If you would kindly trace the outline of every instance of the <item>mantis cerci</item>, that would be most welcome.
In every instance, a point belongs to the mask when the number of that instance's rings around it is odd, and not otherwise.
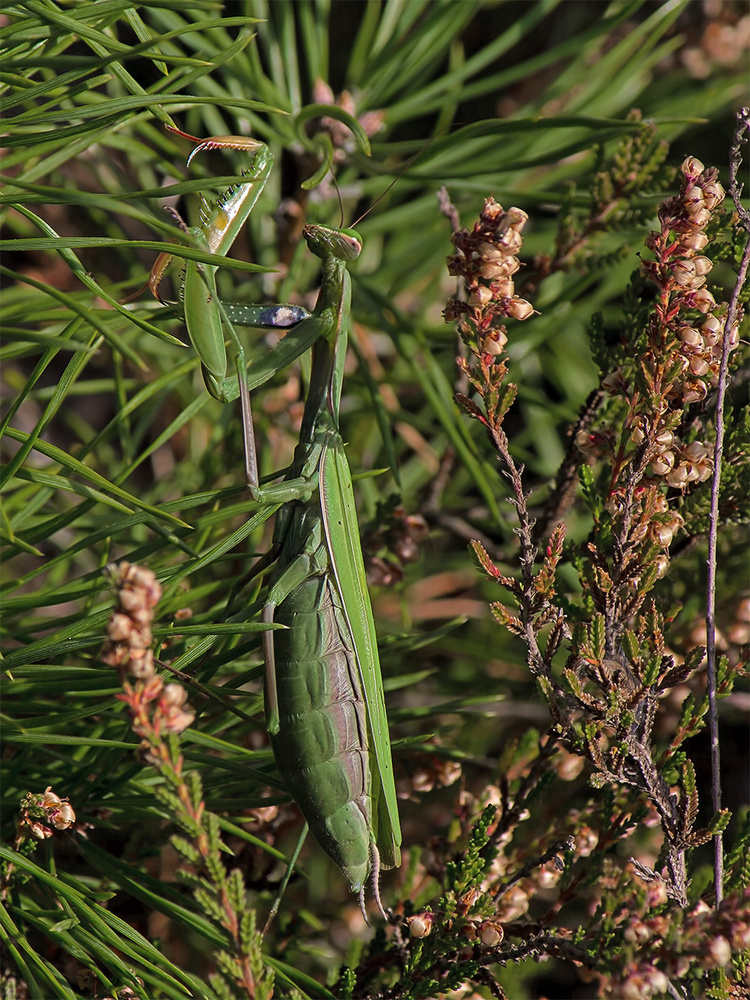
[[[230,329],[237,348],[237,379],[226,377],[227,361],[221,320],[229,315],[216,298],[213,272],[187,262],[183,295],[187,329],[200,358],[209,391],[219,399],[241,398],[245,427],[247,480],[252,498],[260,504],[284,504],[278,514],[273,538],[276,558],[263,613],[264,623],[286,625],[286,629],[264,631],[266,720],[278,769],[316,838],[358,893],[363,914],[369,875],[378,909],[386,917],[379,893],[379,870],[399,866],[401,836],[376,636],[364,565],[350,471],[338,423],[351,294],[347,264],[360,254],[363,242],[355,231],[308,225],[302,231],[309,248],[322,262],[322,282],[314,312],[302,319],[281,343],[291,341],[284,353],[277,348],[276,371],[313,344],[310,384],[294,459],[281,483],[260,487],[247,388],[264,380],[247,374],[243,353]],[[203,140],[195,149],[227,147],[252,151],[255,167],[244,188],[220,199],[214,217],[203,219],[202,234],[213,252],[226,253],[270,172],[271,153],[263,144],[237,137],[221,137]],[[292,325],[299,317],[284,306],[255,310],[235,321],[257,326]],[[162,256],[153,268],[152,287],[157,284],[167,262]]]

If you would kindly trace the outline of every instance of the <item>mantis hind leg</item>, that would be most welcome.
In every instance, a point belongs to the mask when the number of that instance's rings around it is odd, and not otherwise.
[[[261,936],[265,936],[273,920],[277,913],[288,884],[295,869],[298,858],[309,831],[309,825],[305,820],[300,836],[298,840],[276,897],[273,903],[262,932]]]

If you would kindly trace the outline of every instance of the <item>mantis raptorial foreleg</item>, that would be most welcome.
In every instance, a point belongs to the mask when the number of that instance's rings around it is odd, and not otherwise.
[[[254,455],[248,434],[249,412],[246,405],[249,389],[259,385],[308,349],[312,342],[304,337],[287,337],[266,354],[262,363],[254,367],[252,382],[248,378],[245,351],[233,326],[291,328],[310,315],[305,309],[296,305],[254,306],[234,303],[224,305],[218,297],[215,280],[216,267],[189,260],[185,264],[181,296],[188,334],[199,358],[207,391],[217,400],[229,402],[241,397],[246,431],[246,467],[248,478],[252,480]],[[249,137],[235,136],[218,136],[201,140],[177,129],[169,129],[197,144],[188,159],[188,166],[196,154],[207,150],[230,149],[248,153],[250,157],[244,182],[225,191],[214,204],[204,203],[200,226],[186,231],[208,251],[221,256],[227,253],[257,201],[273,167],[273,155],[265,144]],[[150,271],[149,286],[158,299],[160,283],[173,258],[170,253],[161,253]],[[236,372],[230,373],[226,344],[227,338],[234,344]]]

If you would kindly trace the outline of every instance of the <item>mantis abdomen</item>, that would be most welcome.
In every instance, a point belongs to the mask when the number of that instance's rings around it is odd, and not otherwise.
[[[317,840],[343,872],[353,890],[360,891],[371,867],[373,837],[372,766],[367,725],[367,709],[353,644],[333,575],[329,572],[319,513],[313,503],[297,507],[290,537],[304,524],[316,543],[310,554],[310,575],[296,586],[275,610],[273,620],[289,628],[274,632],[274,657],[279,730],[270,737],[279,769]]]

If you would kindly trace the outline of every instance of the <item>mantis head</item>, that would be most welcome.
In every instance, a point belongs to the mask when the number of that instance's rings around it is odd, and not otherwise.
[[[332,257],[338,260],[347,262],[356,259],[362,251],[362,239],[354,229],[334,229],[319,225],[306,225],[303,230],[303,234],[310,250],[320,258],[327,258]]]

